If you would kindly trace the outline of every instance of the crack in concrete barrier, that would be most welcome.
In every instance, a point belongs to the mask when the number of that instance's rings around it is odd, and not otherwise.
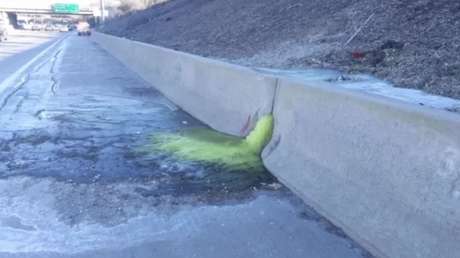
[[[276,100],[278,97],[280,84],[280,80],[279,78],[275,78],[275,85],[273,97],[271,104],[271,114],[274,114],[275,104],[276,106]]]
[[[262,152],[262,158],[264,158],[270,156],[273,152],[279,145],[281,141],[281,135],[277,135],[276,138],[273,134],[270,143],[266,145],[266,151]],[[275,78],[275,85],[273,97],[271,104],[271,113],[274,121],[273,122],[273,133],[275,132],[276,121],[276,117],[274,113],[275,108],[276,104],[276,101],[278,97],[280,85],[280,80],[279,78]]]
[[[282,138],[281,135],[277,135],[271,143],[265,147],[268,149],[264,152],[263,153],[263,158],[265,158],[271,155],[279,145],[281,141]]]

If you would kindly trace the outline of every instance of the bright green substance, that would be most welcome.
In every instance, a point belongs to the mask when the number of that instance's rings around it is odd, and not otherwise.
[[[157,134],[152,136],[152,148],[156,151],[161,151],[169,153],[181,159],[214,163],[221,165],[229,169],[235,170],[244,169],[253,169],[260,170],[263,166],[260,156],[263,149],[271,138],[273,129],[273,118],[270,114],[261,118],[257,123],[253,131],[245,138],[241,138],[228,135],[205,128],[198,128],[188,129],[176,134],[171,133]]]

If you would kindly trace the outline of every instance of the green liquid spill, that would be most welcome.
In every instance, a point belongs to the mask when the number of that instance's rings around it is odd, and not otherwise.
[[[260,156],[261,152],[271,138],[273,129],[273,118],[270,114],[261,118],[257,123],[253,131],[245,138],[241,138],[224,134],[205,128],[198,128],[188,129],[176,134],[168,133],[157,134],[152,136],[152,144],[151,146],[154,151],[162,151],[173,155],[181,159],[196,161],[207,162],[221,165],[228,169],[235,170],[248,170],[250,169],[259,171],[264,168]]]

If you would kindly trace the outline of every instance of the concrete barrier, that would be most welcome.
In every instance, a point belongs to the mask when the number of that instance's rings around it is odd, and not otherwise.
[[[253,70],[163,48],[102,34],[94,33],[95,40],[103,47],[189,113],[220,131],[236,135],[244,135],[250,130],[257,118],[274,110],[275,126],[273,139],[264,151],[263,158],[265,164],[270,171],[311,205],[378,256],[394,258],[419,258],[460,257],[460,114],[408,104],[383,97],[374,97],[365,93],[337,88],[328,82],[295,81],[280,75],[267,75]]]
[[[94,37],[97,43],[138,74],[176,104],[195,117],[217,130],[234,135],[246,135],[253,127],[259,117],[271,113],[276,84],[276,78],[256,72],[250,69],[156,46],[99,33],[94,33]]]
[[[383,257],[405,257],[409,258],[424,257],[460,257],[460,115],[448,112],[410,105],[388,99],[335,88],[332,84],[321,82],[297,82],[281,78],[274,109],[275,128],[272,140],[263,153],[264,162],[269,170],[289,187],[299,194],[319,211],[376,254]]]

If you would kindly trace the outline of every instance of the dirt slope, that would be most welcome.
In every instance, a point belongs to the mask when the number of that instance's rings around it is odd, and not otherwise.
[[[219,58],[246,65],[282,68],[296,68],[319,67],[333,68],[349,72],[367,72],[388,80],[401,87],[419,88],[428,92],[460,99],[460,1],[456,0],[307,0],[171,0],[163,4],[109,21],[102,30],[116,35],[197,54]],[[350,43],[345,44],[366,20],[370,20]]]

